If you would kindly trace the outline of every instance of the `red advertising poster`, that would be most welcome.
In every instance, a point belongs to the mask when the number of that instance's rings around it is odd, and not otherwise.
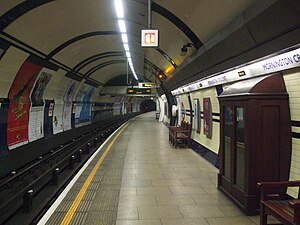
[[[28,143],[28,126],[29,118],[30,100],[29,96],[32,88],[38,75],[42,68],[42,67],[34,64],[30,62],[25,61],[18,72],[10,89],[9,94],[9,98],[10,102],[8,114],[7,135],[7,145],[10,150],[14,148],[18,147],[24,144]]]
[[[203,106],[204,122],[204,134],[208,137],[206,138],[211,138],[212,134],[212,114],[210,98],[204,98],[203,101]]]

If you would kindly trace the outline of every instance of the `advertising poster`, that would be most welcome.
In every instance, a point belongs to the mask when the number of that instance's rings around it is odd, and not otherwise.
[[[200,106],[199,99],[194,99],[194,121],[193,125],[194,131],[195,129],[197,133],[200,133],[201,120],[200,111]]]
[[[63,131],[63,115],[64,103],[61,99],[61,101],[55,99],[55,102],[53,112],[53,134],[55,134],[59,133]]]
[[[71,82],[66,92],[65,93],[64,98],[63,115],[63,119],[62,117],[63,123],[63,129],[64,131],[69,130],[72,128],[72,121],[71,123],[72,115],[72,99],[76,89],[78,86],[79,82],[75,81],[71,81]]]
[[[71,122],[72,114],[72,104],[73,106],[72,102],[65,102],[63,108],[63,129],[64,131],[72,129],[72,120]]]
[[[91,99],[94,93],[94,87],[91,86],[87,84],[83,84],[80,89],[76,97],[76,101],[75,118],[75,127],[77,127],[85,125],[91,123],[91,105],[92,107]]]
[[[47,86],[52,76],[53,73],[54,72],[46,68],[43,68],[41,72],[40,72],[32,90],[30,96],[31,101],[31,105],[29,115],[28,133],[29,137],[29,142],[34,141],[36,140],[44,137],[44,111],[45,105],[44,94]]]
[[[64,131],[63,123],[64,103],[65,91],[70,89],[68,88],[71,82],[72,81],[68,78],[64,78],[56,90],[56,94],[54,98],[54,108],[52,111],[53,115],[52,118],[53,130],[53,134],[56,134]],[[67,97],[71,99],[68,99],[69,103],[72,99],[72,97],[69,96]]]
[[[113,107],[114,109],[114,113],[112,114],[116,115],[120,115],[121,113],[121,99],[120,97],[116,97],[114,99],[114,103]]]
[[[28,125],[29,121],[30,101],[30,95],[31,91],[36,79],[41,71],[42,67],[34,64],[26,60],[22,65],[15,78],[9,92],[9,98],[10,102],[8,114],[7,133],[7,145],[10,150],[25,144],[28,143]]]
[[[204,134],[208,137],[206,138],[211,138],[212,134],[212,114],[210,98],[204,98],[203,101],[203,107],[204,121],[203,128]]]
[[[50,138],[53,134],[53,118],[54,101],[52,100],[45,100],[44,115],[44,138]]]

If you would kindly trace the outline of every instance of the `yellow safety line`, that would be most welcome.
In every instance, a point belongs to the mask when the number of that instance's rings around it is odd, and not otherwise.
[[[118,133],[113,140],[106,149],[89,175],[87,179],[79,192],[76,197],[70,208],[64,218],[60,225],[68,225],[73,217],[75,212],[77,209],[79,205],[91,182],[106,156],[110,150],[114,143],[123,131],[128,125],[127,123]]]

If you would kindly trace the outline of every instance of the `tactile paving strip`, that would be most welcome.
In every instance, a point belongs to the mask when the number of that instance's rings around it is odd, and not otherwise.
[[[90,208],[91,204],[91,201],[81,201],[76,211],[77,212],[88,212]],[[64,200],[62,205],[61,203],[56,210],[56,211],[61,212],[67,212],[72,204],[73,204],[73,201],[70,201]]]
[[[117,212],[124,164],[124,159],[126,155],[128,143],[128,139],[122,136],[132,132],[132,129],[129,125],[127,128],[112,147],[93,179],[91,184],[88,189],[74,215],[70,223],[72,225],[81,225],[85,224],[92,225],[115,225],[117,218]],[[89,166],[85,172],[83,173],[58,207],[55,212],[46,223],[48,225],[60,224],[73,202],[86,179],[94,166],[104,151],[101,151]]]
[[[112,225],[116,224],[117,216],[117,210],[101,210],[97,211],[90,211],[87,216],[86,220],[84,224],[93,225]]]

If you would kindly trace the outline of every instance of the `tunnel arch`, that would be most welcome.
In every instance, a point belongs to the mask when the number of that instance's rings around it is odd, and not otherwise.
[[[154,111],[158,110],[156,108],[156,101],[155,103],[154,99],[150,98],[145,98],[147,99],[142,100],[140,104],[140,112],[145,112],[143,113],[147,112]]]

